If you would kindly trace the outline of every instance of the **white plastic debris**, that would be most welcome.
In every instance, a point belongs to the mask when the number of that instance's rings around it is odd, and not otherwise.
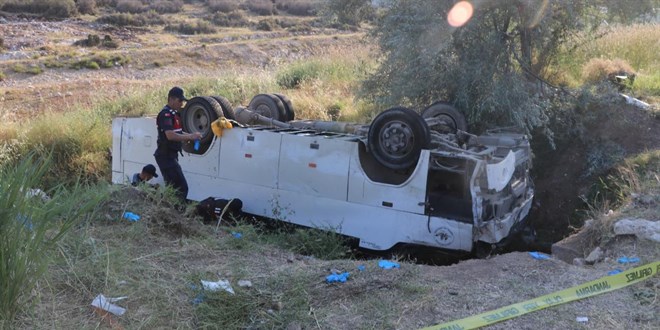
[[[577,318],[576,316],[576,321],[580,323],[587,323],[588,321],[588,317],[578,316]]]
[[[204,290],[213,291],[217,291],[221,289],[222,289],[232,294],[236,294],[235,293],[228,280],[222,280],[215,282],[213,282],[201,280],[202,285],[204,289]]]
[[[620,94],[625,100],[627,104],[630,104],[634,106],[642,109],[647,110],[650,108],[650,105],[647,103],[635,98],[624,94]]]
[[[239,286],[242,287],[252,287],[252,285],[251,281],[247,280],[239,280],[238,283]]]
[[[119,306],[113,304],[113,303],[127,298],[128,297],[108,298],[107,299],[104,295],[100,294],[92,301],[91,305],[93,306],[109,312],[115,315],[122,316],[126,311],[126,309]]]

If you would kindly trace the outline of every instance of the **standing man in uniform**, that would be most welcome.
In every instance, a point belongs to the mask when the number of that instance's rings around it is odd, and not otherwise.
[[[158,147],[154,155],[157,163],[163,176],[165,183],[174,187],[177,191],[177,195],[185,204],[188,193],[188,185],[178,161],[179,152],[181,153],[183,141],[192,141],[201,139],[202,135],[198,132],[190,133],[185,133],[182,129],[180,116],[178,111],[182,109],[183,103],[187,100],[184,95],[184,91],[179,87],[173,87],[168,94],[167,104],[160,112],[157,117],[158,138],[157,143]]]

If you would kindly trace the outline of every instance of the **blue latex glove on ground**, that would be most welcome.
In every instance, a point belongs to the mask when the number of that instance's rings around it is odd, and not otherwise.
[[[385,260],[380,260],[379,263],[379,267],[386,269],[399,268],[400,268],[400,265],[398,263]]]
[[[326,278],[326,282],[328,283],[339,282],[343,283],[346,282],[349,276],[349,272],[345,272],[341,274],[332,274],[327,276]]]

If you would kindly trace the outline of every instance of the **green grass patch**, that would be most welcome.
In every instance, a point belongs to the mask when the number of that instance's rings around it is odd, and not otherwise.
[[[586,82],[583,76],[583,69],[586,64],[593,59],[615,60],[620,59],[624,61],[634,69],[637,75],[632,90],[639,95],[660,95],[660,63],[657,56],[660,52],[660,46],[657,42],[660,37],[660,31],[655,24],[637,24],[639,25],[609,27],[601,37],[593,39],[585,35],[577,35],[573,45],[566,47],[559,57],[558,63],[551,70],[554,74],[554,82],[576,88]]]
[[[36,75],[43,73],[43,68],[37,64],[25,65],[21,64],[17,64],[13,66],[12,65],[12,70],[17,73],[25,73],[29,74]]]
[[[79,70],[84,68],[96,70],[103,68],[111,68],[117,66],[122,66],[130,62],[130,58],[122,55],[101,54],[75,61],[70,64],[70,68]]]
[[[19,312],[24,312],[33,302],[32,291],[46,271],[52,259],[51,252],[68,231],[85,219],[104,197],[104,193],[77,185],[72,185],[67,188],[61,185],[45,190],[44,195],[33,193],[31,189],[44,186],[42,180],[52,163],[49,158],[38,157],[35,153],[31,153],[16,164],[4,164],[0,170],[0,206],[2,217],[0,224],[0,289],[0,321],[12,321]]]

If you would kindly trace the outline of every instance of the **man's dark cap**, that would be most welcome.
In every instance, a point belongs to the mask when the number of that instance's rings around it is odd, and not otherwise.
[[[183,89],[177,86],[175,87],[171,88],[168,94],[168,98],[171,97],[175,97],[183,101],[188,101],[188,99],[184,96],[184,92]]]
[[[158,176],[157,172],[156,174],[156,169],[154,165],[150,164],[144,166],[142,170],[144,172],[152,175],[157,178]]]

